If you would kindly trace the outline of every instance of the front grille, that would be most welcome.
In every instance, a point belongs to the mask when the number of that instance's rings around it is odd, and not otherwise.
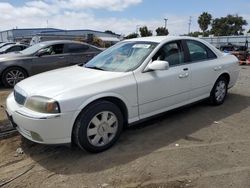
[[[20,93],[15,90],[14,91],[14,97],[16,102],[21,105],[24,105],[26,98],[25,96],[24,96]]]

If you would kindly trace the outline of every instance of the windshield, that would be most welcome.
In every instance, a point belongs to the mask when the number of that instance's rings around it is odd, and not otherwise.
[[[3,52],[12,46],[14,45],[12,44],[8,44],[10,45],[2,46],[4,47],[0,48],[0,52]]]
[[[148,56],[158,44],[157,43],[147,42],[131,41],[127,41],[129,42],[122,42],[108,49],[101,53],[84,65],[84,67],[91,68],[108,71],[121,72],[125,72],[133,70],[140,66],[141,64]]]
[[[29,47],[24,50],[21,51],[22,54],[31,54],[35,53],[39,50],[46,46],[46,45],[42,43],[38,43],[34,45]]]

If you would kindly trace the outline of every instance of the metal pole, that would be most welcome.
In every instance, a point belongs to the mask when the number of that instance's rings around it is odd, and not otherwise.
[[[167,27],[167,23],[168,19],[166,18],[164,18],[165,24],[165,30]]]

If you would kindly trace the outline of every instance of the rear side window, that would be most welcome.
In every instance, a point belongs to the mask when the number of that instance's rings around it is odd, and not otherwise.
[[[81,44],[68,44],[68,52],[71,53],[79,53],[86,52],[89,48],[89,46]]]
[[[187,46],[189,50],[190,56],[190,58],[192,62],[195,61],[199,61],[212,59],[216,58],[216,56],[208,47],[201,43],[197,41],[193,41],[189,40],[188,42],[187,40]]]

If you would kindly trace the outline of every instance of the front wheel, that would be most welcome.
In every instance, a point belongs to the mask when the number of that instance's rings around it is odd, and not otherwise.
[[[224,101],[226,97],[228,89],[228,80],[224,77],[220,77],[216,82],[210,94],[210,100],[213,105],[218,105],[223,104]]]
[[[74,127],[73,133],[73,137],[74,141],[80,148],[94,153],[101,152],[111,147],[118,139],[121,133],[123,126],[123,117],[121,112],[119,108],[114,104],[108,101],[97,101],[89,106],[84,110],[81,113],[78,118]]]
[[[10,88],[15,86],[15,84],[28,77],[27,73],[26,72],[26,71],[21,68],[17,67],[12,67],[7,69],[3,72],[2,77],[2,82],[6,88],[7,87]]]

